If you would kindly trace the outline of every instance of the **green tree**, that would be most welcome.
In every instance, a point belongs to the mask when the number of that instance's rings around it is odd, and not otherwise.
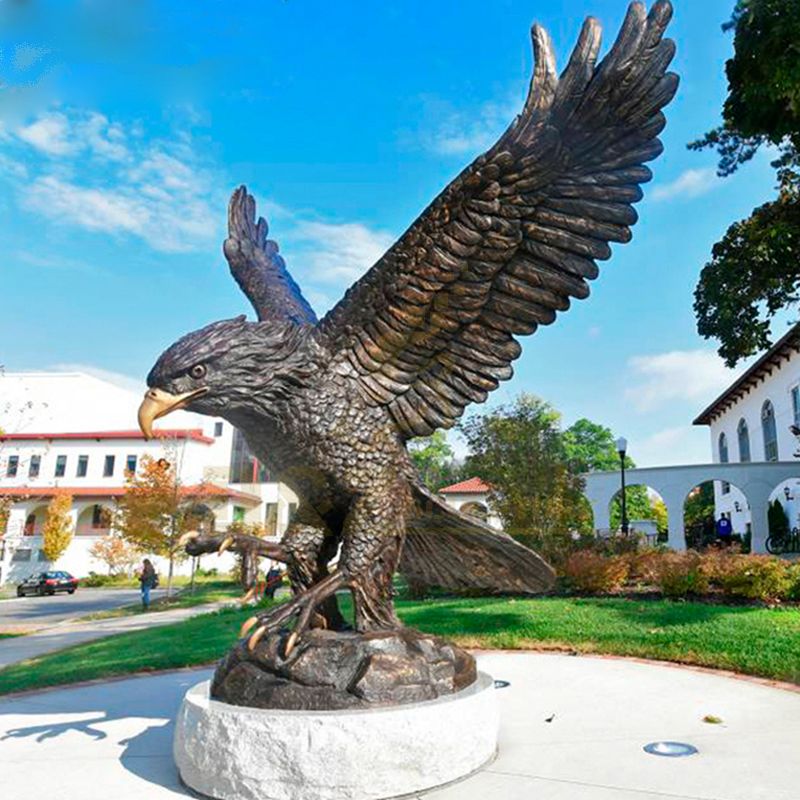
[[[768,505],[768,524],[769,534],[778,537],[782,537],[788,535],[790,531],[789,520],[785,510],[780,501],[777,499]]]
[[[620,468],[620,459],[616,444],[616,440],[611,429],[582,417],[564,431],[564,444],[567,455],[575,472],[582,473],[593,471],[612,471]],[[625,460],[626,468],[632,468],[636,465],[631,458],[626,455]]]
[[[719,353],[731,367],[742,358],[770,346],[769,322],[779,310],[799,301],[800,263],[796,256],[800,242],[800,2],[796,0],[739,0],[724,30],[734,30],[734,55],[726,64],[728,95],[723,106],[723,125],[688,146],[692,149],[716,148],[719,156],[718,174],[728,176],[766,145],[778,150],[772,163],[778,179],[778,198],[755,209],[748,218],[734,223],[712,250],[712,258],[703,268],[695,293],[694,306],[699,334],[720,341]]]
[[[571,469],[560,425],[560,415],[551,405],[536,397],[523,393],[510,405],[471,417],[459,426],[470,448],[464,469],[467,473],[480,476],[492,487],[488,501],[503,520],[505,530],[524,541],[540,546],[541,542],[567,536],[571,529],[586,529],[590,522],[582,494],[583,480]]]
[[[431,436],[415,438],[409,441],[408,446],[410,456],[419,473],[421,480],[432,492],[436,492],[443,487],[458,481],[461,477],[461,469],[454,459],[454,453],[446,438],[444,431],[437,430]]]

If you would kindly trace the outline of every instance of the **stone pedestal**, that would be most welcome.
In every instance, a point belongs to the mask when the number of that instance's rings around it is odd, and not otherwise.
[[[361,710],[312,711],[264,709],[236,706],[210,699],[208,680],[187,691],[176,722],[174,756],[183,782],[193,790],[218,800],[382,800],[423,791],[466,777],[491,761],[496,753],[499,721],[492,678],[481,672],[473,684],[459,692],[429,701]]]

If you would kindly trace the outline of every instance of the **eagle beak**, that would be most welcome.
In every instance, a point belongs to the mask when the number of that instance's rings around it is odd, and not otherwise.
[[[150,389],[146,392],[138,411],[138,420],[139,426],[146,439],[151,439],[153,434],[152,427],[154,421],[176,410],[184,407],[193,399],[208,392],[208,388],[202,388],[183,393],[178,395],[174,395],[157,388]]]

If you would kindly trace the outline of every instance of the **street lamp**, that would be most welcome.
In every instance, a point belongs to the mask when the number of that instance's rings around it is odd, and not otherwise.
[[[626,501],[625,466],[625,460],[627,445],[627,440],[623,437],[619,437],[616,442],[616,446],[620,457],[621,473],[621,530],[623,534],[627,536],[629,531],[629,525],[627,516]]]

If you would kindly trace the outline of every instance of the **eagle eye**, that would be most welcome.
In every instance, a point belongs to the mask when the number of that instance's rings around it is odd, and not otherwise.
[[[206,376],[207,370],[206,366],[202,364],[197,364],[191,367],[190,372],[191,377],[195,379],[200,379]]]

